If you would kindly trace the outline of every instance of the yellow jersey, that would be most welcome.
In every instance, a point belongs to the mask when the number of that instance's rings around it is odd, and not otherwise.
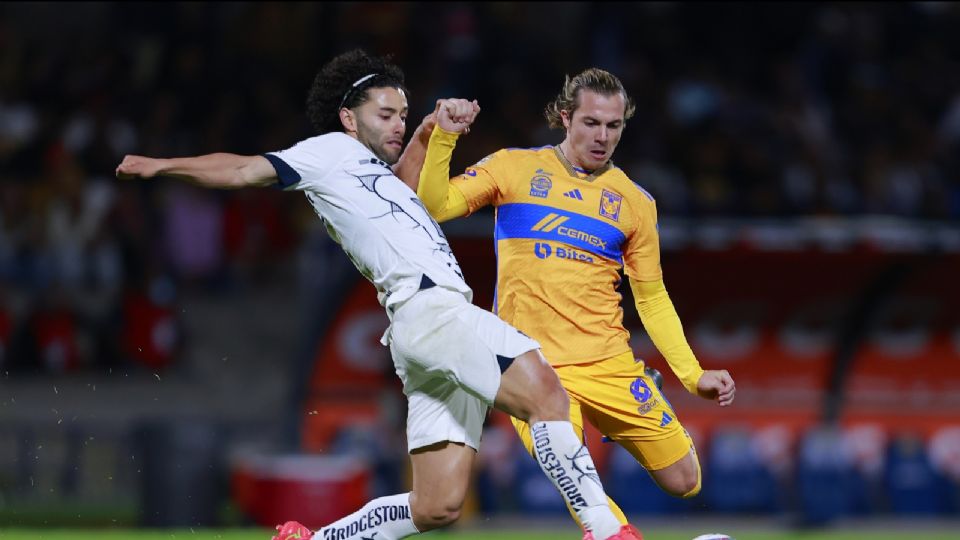
[[[528,149],[504,149],[492,154],[450,181],[465,197],[470,214],[488,203],[496,207],[495,245],[498,271],[494,313],[541,343],[543,353],[552,365],[580,364],[605,359],[630,351],[629,335],[622,323],[620,270],[633,280],[654,281],[662,279],[655,201],[652,196],[628,178],[622,170],[611,166],[596,176],[574,168],[561,158],[555,146]]]

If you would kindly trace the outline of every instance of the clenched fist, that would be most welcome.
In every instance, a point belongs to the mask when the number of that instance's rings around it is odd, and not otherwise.
[[[444,130],[449,132],[467,134],[470,126],[475,120],[480,111],[480,108],[476,100],[470,101],[463,99],[454,98],[448,99],[438,100],[435,112],[438,125]]]
[[[139,178],[152,178],[158,174],[163,168],[163,160],[135,155],[126,155],[122,161],[118,166],[115,173],[117,178],[123,180]]]
[[[735,392],[735,383],[727,370],[706,370],[700,378],[697,384],[698,395],[707,399],[715,399],[720,406],[727,406],[733,403]]]

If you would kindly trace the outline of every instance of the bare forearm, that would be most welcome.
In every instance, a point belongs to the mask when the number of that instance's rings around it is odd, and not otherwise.
[[[265,159],[258,156],[243,156],[226,153],[216,153],[201,156],[184,158],[173,158],[160,160],[160,166],[157,175],[174,177],[203,187],[223,189],[236,189],[244,187],[266,185],[271,180],[257,161]]]
[[[393,168],[395,175],[414,192],[417,192],[421,170],[426,156],[428,143],[433,128],[432,124],[428,129],[422,123],[416,130],[400,158]]]

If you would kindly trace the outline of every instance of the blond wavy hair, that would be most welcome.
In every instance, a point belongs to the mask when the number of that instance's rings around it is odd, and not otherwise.
[[[555,99],[547,105],[544,113],[550,128],[564,128],[560,111],[566,111],[571,118],[579,104],[578,99],[580,91],[586,89],[607,96],[619,93],[624,97],[625,103],[624,121],[633,117],[635,106],[633,101],[627,94],[620,80],[614,75],[604,70],[597,68],[590,68],[572,77],[566,75],[564,85]]]

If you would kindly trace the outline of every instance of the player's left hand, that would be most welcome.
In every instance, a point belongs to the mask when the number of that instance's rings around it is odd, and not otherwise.
[[[735,394],[735,385],[734,381],[727,370],[706,370],[698,381],[697,386],[698,395],[706,399],[716,400],[721,407],[728,406],[733,403]]]

